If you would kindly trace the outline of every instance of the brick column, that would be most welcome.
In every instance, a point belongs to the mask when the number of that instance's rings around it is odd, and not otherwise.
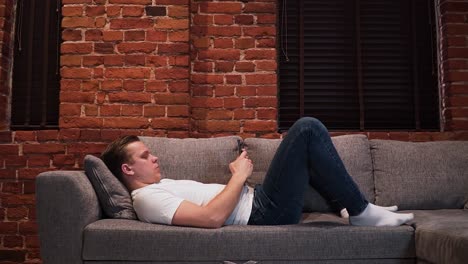
[[[446,131],[468,131],[468,41],[467,37],[468,33],[468,1],[458,1],[438,0],[438,9],[440,13],[439,20],[439,29],[440,43],[439,51],[441,62],[440,67],[441,99],[443,124]]]
[[[10,98],[11,96],[10,81],[13,51],[13,43],[12,43],[14,16],[12,10],[14,1],[0,0],[0,51],[1,49],[0,58],[0,131],[9,129],[10,119]]]
[[[95,0],[92,5],[90,0],[63,0],[63,43],[61,47],[61,99],[60,128],[86,128],[110,130],[125,130],[129,133],[183,137],[188,135],[189,117],[189,67],[188,0]]]
[[[228,134],[237,134],[247,137],[257,136],[268,137],[278,137],[276,120],[277,110],[276,42],[276,1],[251,2],[239,1],[192,1],[191,6],[192,17],[191,22],[191,78],[192,136],[199,137]]]

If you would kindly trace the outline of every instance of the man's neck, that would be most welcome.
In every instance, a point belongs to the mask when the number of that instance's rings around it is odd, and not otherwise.
[[[127,183],[127,188],[128,188],[130,193],[135,190],[145,187],[149,185],[152,185],[150,184],[139,182],[133,182],[131,183]]]

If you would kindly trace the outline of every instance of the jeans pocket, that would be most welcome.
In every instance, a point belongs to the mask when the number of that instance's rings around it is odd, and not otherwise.
[[[253,209],[248,221],[248,225],[260,225],[262,224],[264,215],[259,208],[255,208]]]
[[[257,184],[255,187],[254,191],[254,195],[252,205],[252,209],[251,214],[249,218],[248,224],[251,225],[262,225],[265,214],[265,194],[263,193],[263,189],[261,184]]]
[[[275,225],[294,224],[298,223],[302,214],[302,199],[299,207],[297,204],[293,199],[287,198],[283,200],[278,203],[276,203],[267,195],[263,189],[263,186],[256,186],[255,188],[253,204],[252,205],[252,212],[248,224],[257,225]]]
[[[276,204],[272,201],[264,191],[261,185],[257,185],[255,188],[254,197],[252,207],[252,212],[248,223],[254,225],[275,225],[275,217],[278,213],[278,208]]]

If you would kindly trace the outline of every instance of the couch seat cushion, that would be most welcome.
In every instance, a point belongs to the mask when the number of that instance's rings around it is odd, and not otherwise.
[[[414,225],[416,228],[416,253],[418,257],[431,263],[439,263],[464,264],[468,262],[468,210],[447,209],[445,210],[429,210],[411,211],[415,213]]]
[[[317,214],[307,217],[306,222],[298,225],[278,226],[228,226],[218,229],[205,229],[168,226],[145,223],[133,220],[109,219],[100,220],[87,226],[84,233],[84,239],[83,260],[167,261],[232,261],[237,262],[243,260],[287,260],[374,259],[414,258],[414,229],[410,226],[404,226],[393,228],[355,227],[342,223],[339,218],[334,216]]]

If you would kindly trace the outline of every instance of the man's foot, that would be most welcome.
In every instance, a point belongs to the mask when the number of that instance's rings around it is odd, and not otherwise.
[[[398,210],[398,206],[394,205],[394,206],[383,207],[383,206],[374,205],[374,206],[384,209],[388,211],[395,212]]]
[[[383,206],[373,205],[375,206],[383,209],[388,211],[395,212],[398,210],[398,206],[394,205],[395,206],[381,207]],[[347,208],[343,208],[340,212],[341,217],[344,218],[349,218],[349,215],[346,209]]]
[[[362,226],[399,226],[412,220],[415,216],[411,213],[407,214],[400,214],[392,212],[383,208],[384,207],[377,206],[371,203],[369,203],[365,210],[360,214],[356,216],[350,216],[349,220],[351,225]]]

